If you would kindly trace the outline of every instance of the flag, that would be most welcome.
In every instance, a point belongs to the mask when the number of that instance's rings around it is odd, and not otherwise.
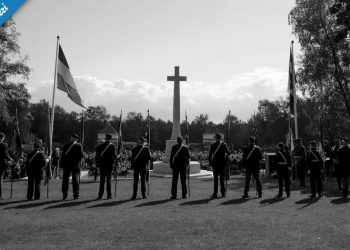
[[[185,123],[186,129],[185,127],[186,131],[185,130],[186,133],[186,143],[189,147],[189,129],[188,124],[187,113],[185,110]]]
[[[290,114],[292,114],[294,116],[296,112],[296,91],[295,87],[296,79],[294,64],[294,60],[293,49],[291,45],[290,51],[289,68],[288,81],[288,85],[290,104]]]
[[[67,93],[68,96],[73,102],[82,107],[85,108],[83,101],[80,96],[72,75],[67,61],[63,51],[60,45],[59,44],[59,49],[57,63],[57,88]]]
[[[149,110],[146,112],[148,112],[147,119],[147,123],[146,127],[145,138],[147,139],[148,145],[149,147],[150,145],[150,121]]]
[[[258,133],[256,122],[255,109],[254,111],[254,116],[253,120],[254,118],[253,123],[253,131],[255,139],[257,139],[257,131]]]
[[[22,159],[22,146],[20,136],[20,134],[18,122],[18,117],[17,110],[16,108],[15,121],[13,133],[13,137],[11,145],[11,150],[12,148],[13,152],[17,152],[15,161],[16,160],[17,162],[21,157]]]
[[[228,118],[228,122],[227,137],[227,142],[229,145],[230,141],[230,137],[231,123],[231,111],[229,110]]]
[[[122,147],[122,110],[120,114],[119,124],[118,139],[118,143],[117,152],[119,155]]]

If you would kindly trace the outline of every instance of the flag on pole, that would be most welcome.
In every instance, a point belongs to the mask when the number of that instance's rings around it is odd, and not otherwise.
[[[150,121],[149,110],[147,110],[147,121],[146,128],[145,137],[147,140],[148,146],[150,146]]]
[[[18,122],[18,115],[17,110],[16,108],[15,121],[13,135],[13,141],[12,139],[11,149],[15,152],[17,152],[16,159],[14,160],[18,161],[22,156],[22,146],[20,136],[20,134]]]
[[[122,147],[122,110],[120,114],[119,124],[118,139],[118,143],[117,152],[119,155]]]
[[[71,100],[78,105],[84,108],[86,108],[83,103],[81,96],[80,96],[72,75],[67,61],[63,51],[60,45],[59,46],[58,58],[57,63],[57,88],[61,90],[66,93]]]
[[[189,147],[189,129],[188,124],[187,113],[185,110],[185,123],[186,129],[185,127],[186,131],[185,130],[186,133],[186,143]]]
[[[258,132],[256,123],[256,119],[255,110],[254,111],[254,115],[253,120],[254,118],[253,123],[253,129],[255,140],[257,138],[257,134]]]
[[[293,50],[291,46],[290,50],[289,69],[288,79],[288,83],[289,89],[288,87],[289,92],[290,106],[290,115],[291,113],[294,117],[295,113],[296,91],[295,87],[296,79],[294,65],[294,61]]]

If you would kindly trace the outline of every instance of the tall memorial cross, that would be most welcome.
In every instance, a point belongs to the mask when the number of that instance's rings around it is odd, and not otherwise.
[[[174,82],[174,87],[173,108],[173,125],[172,132],[170,140],[176,140],[177,137],[181,136],[180,125],[180,82],[183,81],[187,81],[187,77],[185,76],[180,76],[179,70],[180,66],[175,66],[175,72],[174,76],[167,76],[167,81],[170,81]]]

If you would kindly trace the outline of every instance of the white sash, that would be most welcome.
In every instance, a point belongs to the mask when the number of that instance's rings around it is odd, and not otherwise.
[[[210,160],[213,160],[220,147],[222,144],[221,140],[218,146],[214,152],[211,158],[213,158]]]
[[[137,154],[134,159],[134,161],[136,161],[142,151],[144,147],[143,145]]]
[[[248,160],[254,151],[256,147],[255,144],[254,146],[248,155],[246,159],[247,160]]]
[[[33,162],[32,161],[40,151],[38,151],[30,158],[29,163]]]
[[[285,157],[281,151],[278,151],[278,152],[282,157],[284,161],[284,162],[278,164],[287,164],[287,161]]]
[[[175,154],[173,158],[172,164],[173,162],[174,164],[175,159],[182,148],[183,146],[182,144]]]
[[[73,142],[72,144],[68,149],[65,154],[66,157],[67,155],[73,146],[74,144],[75,146],[76,142]]]
[[[310,153],[314,156],[314,160],[310,160],[313,162],[319,162],[319,160],[317,156],[316,156],[312,150],[310,150]]]
[[[103,151],[100,156],[101,158],[103,155],[112,143],[109,143]]]

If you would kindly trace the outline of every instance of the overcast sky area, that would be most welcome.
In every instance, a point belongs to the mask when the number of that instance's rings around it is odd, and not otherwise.
[[[180,66],[180,74],[188,77],[186,82],[181,82],[181,117],[186,109],[190,121],[200,114],[208,114],[210,120],[217,123],[222,122],[229,109],[233,114],[243,121],[247,120],[257,108],[259,99],[273,100],[287,96],[287,79],[290,41],[295,39],[288,24],[288,14],[295,4],[294,0],[155,0],[105,0],[101,1],[83,0],[28,0],[13,17],[21,34],[19,41],[22,54],[28,55],[30,60],[29,64],[33,71],[27,84],[33,103],[45,98],[51,102],[56,48],[56,36],[60,35],[63,49],[80,93],[87,106],[105,105],[109,114],[119,116],[120,110],[124,113],[132,111],[140,112],[146,117],[148,107],[152,116],[166,120],[172,120],[173,84],[166,81],[168,75],[174,75],[174,66]],[[81,108],[69,100],[64,92],[57,90],[55,103],[70,111],[81,112]]]

